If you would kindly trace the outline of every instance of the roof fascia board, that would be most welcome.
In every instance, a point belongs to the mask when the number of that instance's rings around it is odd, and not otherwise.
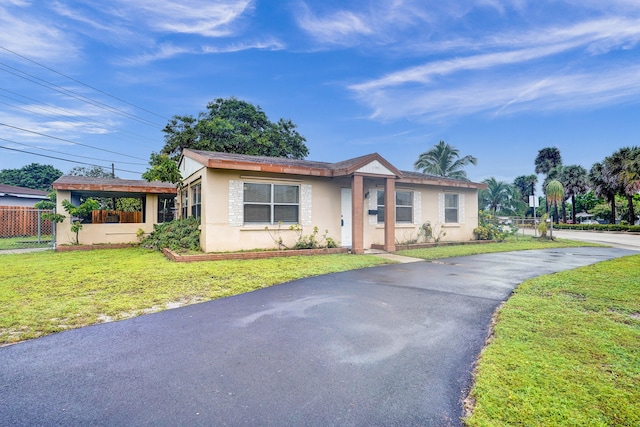
[[[176,188],[161,186],[137,186],[105,184],[95,184],[63,183],[54,184],[53,187],[55,190],[78,191],[110,192],[138,193],[161,194],[175,194],[178,192]]]

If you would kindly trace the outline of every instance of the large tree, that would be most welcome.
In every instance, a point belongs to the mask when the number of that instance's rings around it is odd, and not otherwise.
[[[455,179],[468,181],[466,173],[463,168],[469,164],[477,165],[477,159],[469,155],[460,158],[460,151],[442,140],[439,143],[429,150],[419,155],[418,159],[414,164],[415,169],[424,173]]]
[[[487,188],[480,191],[479,196],[480,206],[492,210],[494,214],[499,210],[509,207],[511,192],[510,186],[507,182],[501,181],[497,181],[494,177],[483,180],[483,183],[487,184]]]
[[[610,223],[615,224],[616,218],[616,205],[615,201],[616,191],[615,187],[616,183],[611,180],[612,174],[607,169],[607,165],[603,162],[601,163],[595,163],[591,168],[588,176],[589,182],[591,187],[598,197],[603,197],[608,203],[609,201],[611,207],[610,212]]]
[[[295,124],[290,120],[281,118],[276,122],[271,122],[260,107],[232,97],[226,99],[220,98],[206,105],[206,111],[199,113],[197,119],[189,115],[175,115],[163,129],[165,136],[165,145],[159,154],[168,154],[173,161],[179,158],[184,148],[232,153],[301,159],[307,156],[309,151],[305,144],[306,139],[297,132]]]
[[[61,171],[50,165],[45,165],[33,163],[21,168],[15,169],[4,169],[0,171],[0,183],[16,186],[47,191],[51,190],[51,186],[54,181],[64,174]]]
[[[558,148],[554,147],[547,147],[539,150],[538,154],[534,162],[535,166],[535,170],[536,174],[541,174],[548,175],[551,170],[557,167],[562,165],[562,160],[560,152]]]
[[[155,152],[151,154],[150,166],[145,173],[142,174],[142,178],[148,181],[162,181],[177,184],[182,180],[178,166],[175,161],[171,160],[167,154],[159,154]]]
[[[570,165],[562,168],[559,179],[564,188],[566,197],[571,197],[572,207],[572,217],[575,224],[576,221],[576,196],[584,193],[589,189],[588,176],[586,169],[578,165]]]
[[[626,198],[628,206],[628,220],[630,224],[635,224],[635,214],[633,202],[633,197],[640,189],[640,170],[638,167],[640,164],[640,148],[636,147],[625,147],[618,150],[604,160],[605,167],[603,170],[607,180],[611,183],[617,194]]]
[[[522,200],[528,207],[529,201],[529,195],[535,195],[535,187],[538,181],[537,174],[526,175],[519,176],[514,179],[513,186],[518,190],[521,195]]]
[[[545,175],[545,180],[543,184],[543,191],[546,196],[546,188],[548,183],[552,180],[556,178],[559,172],[558,168],[562,167],[562,158],[559,149],[555,147],[545,147],[547,148],[540,149],[534,161],[535,169],[535,173]],[[549,203],[547,200],[546,207],[547,214],[549,211]]]
[[[558,180],[554,179],[547,184],[545,188],[545,192],[547,196],[548,201],[554,206],[554,214],[556,225],[559,221],[558,214],[558,203],[565,200],[565,194],[564,189],[561,183]]]
[[[68,173],[68,175],[81,176],[93,177],[104,178],[114,178],[112,172],[98,166],[86,167],[82,166],[78,166],[71,169]]]

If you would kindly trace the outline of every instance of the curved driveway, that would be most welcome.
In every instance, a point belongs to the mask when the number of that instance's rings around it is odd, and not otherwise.
[[[600,248],[572,248],[469,256],[439,261],[384,266],[305,279],[238,296],[175,309],[118,322],[97,325],[0,348],[0,425],[105,425],[179,425],[342,426],[383,425],[460,426],[461,402],[470,384],[473,363],[482,348],[493,311],[525,279],[633,253],[622,249]]]

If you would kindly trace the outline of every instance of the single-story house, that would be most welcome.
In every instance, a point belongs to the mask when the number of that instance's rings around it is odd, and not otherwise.
[[[46,200],[48,193],[45,191],[22,187],[3,184],[0,184],[0,206],[34,207],[36,203],[42,200]]]
[[[361,253],[377,244],[387,251],[394,251],[397,242],[402,243],[417,239],[423,224],[429,224],[435,236],[444,241],[468,241],[474,238],[473,230],[478,226],[478,190],[487,187],[483,184],[400,170],[376,153],[334,163],[222,153],[185,149],[179,161],[183,184],[178,193],[178,209],[182,217],[195,216],[201,220],[201,247],[206,252],[229,251],[276,248],[275,242],[281,237],[286,246],[293,246],[297,237],[288,227],[295,223],[303,227],[302,235],[310,235],[315,227],[344,246],[350,247],[353,253]]]
[[[121,243],[133,243],[137,241],[138,230],[148,233],[152,232],[154,224],[170,221],[174,218],[175,210],[174,204],[177,192],[175,184],[163,182],[149,182],[142,180],[130,180],[67,175],[59,178],[52,185],[57,197],[57,205],[56,212],[67,216],[57,227],[56,244],[67,244],[75,241],[75,234],[70,229],[72,220],[61,204],[64,199],[77,206],[88,198],[98,199],[104,205],[109,205],[110,209],[104,208],[93,211],[90,217],[81,219],[82,229],[78,234],[80,244]]]

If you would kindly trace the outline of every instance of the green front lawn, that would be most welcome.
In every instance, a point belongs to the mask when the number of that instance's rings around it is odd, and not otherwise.
[[[499,311],[492,340],[481,356],[472,395],[475,400],[475,409],[472,416],[466,420],[469,426],[640,426],[640,256],[630,256],[573,270],[532,279],[522,284]]]
[[[161,253],[137,248],[67,252],[42,252],[0,256],[0,344],[11,343],[69,329],[106,321],[126,318],[153,311],[163,310],[169,306],[186,304],[234,295],[305,277],[384,264],[389,262],[373,256],[333,255],[274,258],[260,260],[177,263],[168,261]]]
[[[39,240],[37,236],[20,237],[0,238],[0,250],[14,249],[31,248],[42,248],[51,247],[52,245],[51,241],[52,237],[51,235],[42,235]]]

